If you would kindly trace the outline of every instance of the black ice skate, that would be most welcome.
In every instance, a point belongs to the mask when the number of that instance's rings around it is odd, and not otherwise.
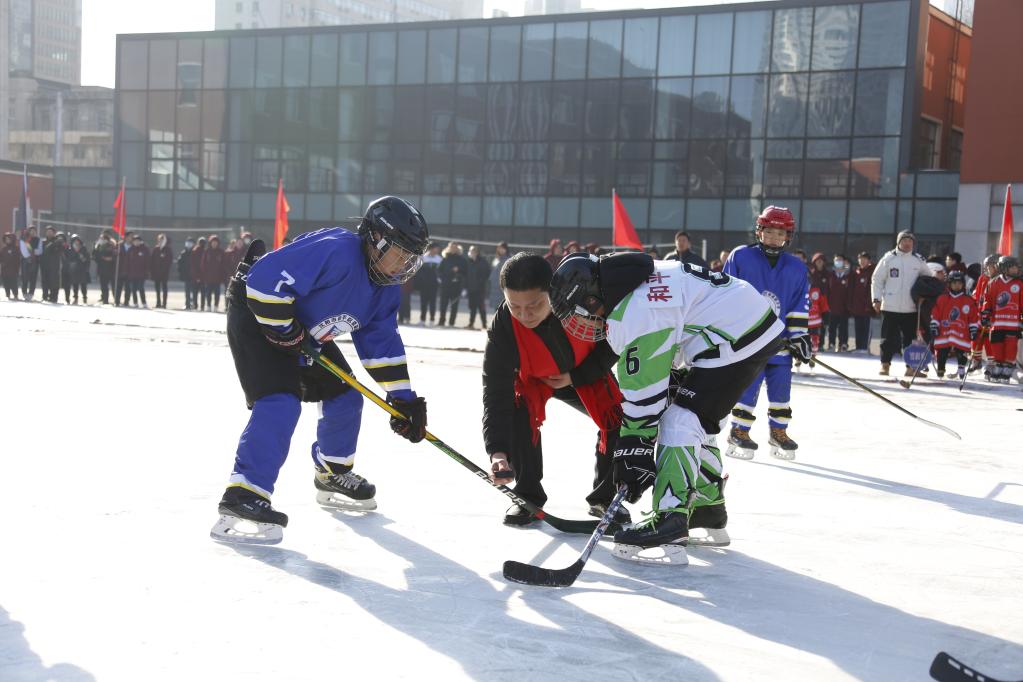
[[[632,523],[631,514],[624,506],[620,506],[614,515],[612,526],[616,524],[620,526],[625,526]],[[604,503],[591,504],[588,513],[592,517],[601,518],[606,513],[608,504]]]
[[[728,439],[728,446],[724,453],[726,456],[741,459],[748,460],[753,459],[755,452],[758,448],[758,444],[749,438],[749,430],[741,428],[738,426],[733,426]]]
[[[352,472],[351,468],[338,464],[331,464],[331,468],[341,473],[335,473],[317,467],[314,480],[314,484],[317,491],[316,499],[319,504],[328,507],[349,511],[370,511],[377,508],[375,497],[375,486],[359,475]]]
[[[536,515],[524,507],[514,503],[506,512],[503,521],[504,525],[519,527],[527,526],[539,520]]]
[[[288,518],[286,514],[273,509],[268,499],[257,493],[239,486],[231,486],[226,489],[218,508],[220,517],[211,530],[210,535],[214,540],[231,543],[258,544],[277,544],[283,539],[283,528],[287,526]]]
[[[784,460],[793,460],[795,457],[795,452],[799,445],[787,435],[787,430],[783,428],[771,428],[769,443],[771,449],[769,454],[773,457]]]
[[[675,508],[654,513],[647,520],[633,528],[620,531],[614,535],[615,544],[611,552],[615,557],[626,560],[663,565],[688,565],[688,557],[685,549],[689,539],[688,515],[684,508]]]
[[[728,517],[724,501],[720,503],[695,507],[690,513],[688,526],[690,530],[702,530],[704,534],[696,535],[690,534],[688,544],[692,546],[701,546],[722,547],[730,544],[730,537],[726,529]]]

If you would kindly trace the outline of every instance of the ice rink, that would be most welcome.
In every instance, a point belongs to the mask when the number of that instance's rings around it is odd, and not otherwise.
[[[762,446],[754,461],[727,460],[730,548],[691,548],[688,568],[642,566],[614,559],[603,542],[573,587],[562,590],[509,584],[500,573],[506,558],[561,568],[572,564],[587,539],[539,526],[514,530],[500,524],[508,500],[426,442],[414,446],[390,433],[384,411],[366,403],[356,469],[378,486],[379,510],[368,515],[331,513],[315,504],[309,453],[318,413],[306,405],[273,504],[291,517],[282,545],[233,548],[208,538],[247,413],[223,332],[223,314],[0,302],[0,341],[3,349],[0,502],[4,533],[0,551],[0,681],[178,681],[433,680],[926,681],[930,662],[941,649],[996,678],[1023,679],[1023,394],[1018,386],[966,385],[921,380],[908,391],[878,378],[876,357],[821,356],[920,415],[958,430],[962,442],[926,426],[821,369],[795,379],[791,433],[801,445],[795,463],[768,457],[765,396],[752,435]],[[461,453],[485,467],[480,426],[483,331],[403,327],[414,386],[429,401],[429,429]],[[561,517],[585,518],[595,428],[588,420],[559,404],[550,407],[544,431],[548,509]],[[342,341],[341,350],[356,364],[353,346]],[[650,502],[631,507],[636,519]],[[379,392],[359,366],[357,376]]]

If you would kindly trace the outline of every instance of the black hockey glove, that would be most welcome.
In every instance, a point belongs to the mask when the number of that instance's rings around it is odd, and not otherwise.
[[[969,328],[969,337],[971,341],[975,341],[977,339],[979,330],[977,324],[970,324],[968,330]]]
[[[787,342],[787,347],[791,355],[800,361],[806,363],[810,363],[812,359],[813,349],[811,338],[809,334],[802,334],[790,338]]]
[[[226,298],[229,302],[233,301],[244,305],[247,300],[246,282],[249,271],[252,265],[266,253],[265,243],[258,239],[251,242],[242,260],[239,264],[228,285]]]
[[[991,326],[992,316],[992,312],[989,308],[980,312],[980,322],[982,327],[988,328]]]
[[[396,398],[389,398],[388,403],[403,414],[407,418],[392,416],[390,420],[390,427],[397,435],[401,436],[414,443],[421,441],[425,437],[427,422],[427,411],[425,399],[420,396],[411,400],[407,401]]]
[[[929,329],[932,339],[938,336],[940,331],[940,326],[937,320],[931,320],[929,324]]]
[[[288,328],[282,331],[276,329],[265,325],[261,325],[261,329],[267,341],[276,348],[289,353],[298,354],[307,335],[305,329],[296,321],[292,321]]]
[[[613,454],[613,481],[617,487],[622,484],[628,485],[628,492],[626,498],[628,502],[633,503],[637,502],[647,488],[653,485],[655,478],[654,444],[651,439],[643,436],[627,435],[619,438]]]

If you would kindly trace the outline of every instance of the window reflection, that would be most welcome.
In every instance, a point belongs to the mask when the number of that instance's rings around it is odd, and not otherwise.
[[[775,11],[772,58],[772,70],[786,72],[808,70],[810,59],[809,53],[813,15],[813,8],[800,8]]]
[[[856,64],[856,54],[858,34],[859,5],[845,5],[843,6],[819,7],[815,10],[813,41],[812,70],[832,70],[853,68]]]

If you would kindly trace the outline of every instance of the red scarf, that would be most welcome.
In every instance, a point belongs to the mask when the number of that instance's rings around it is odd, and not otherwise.
[[[555,390],[539,379],[562,373],[547,347],[536,333],[522,325],[513,316],[512,323],[520,358],[520,368],[515,383],[516,404],[524,401],[529,414],[532,440],[534,446],[538,441],[540,427],[546,419],[545,406]],[[573,387],[590,417],[600,429],[600,452],[605,452],[607,432],[620,427],[622,415],[621,404],[623,397],[615,380],[609,371],[599,380],[591,384]],[[577,367],[594,349],[596,343],[580,340],[566,334],[571,346],[575,361],[573,367]]]

